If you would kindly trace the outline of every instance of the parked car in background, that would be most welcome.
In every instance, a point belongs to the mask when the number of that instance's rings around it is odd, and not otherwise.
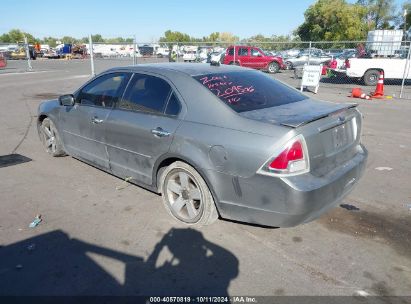
[[[336,68],[339,69],[344,69],[347,59],[351,58],[355,58],[358,56],[358,52],[354,49],[355,50],[350,50],[344,51],[341,55],[334,59],[336,62]]]
[[[334,58],[339,57],[342,53],[343,55],[343,50],[341,49],[326,49],[328,50],[324,50],[323,53],[329,56]]]
[[[224,64],[233,65],[237,65],[256,69],[265,70],[271,73],[277,73],[281,69],[285,69],[285,66],[281,57],[271,56],[266,55],[261,49],[256,47],[250,46],[235,46],[235,54],[234,51],[234,47],[230,46],[226,51],[224,58]]]
[[[113,68],[90,80],[74,93],[41,103],[38,109],[37,124],[40,137],[46,151],[53,156],[70,155],[117,176],[161,194],[165,208],[173,218],[190,225],[208,225],[219,217],[240,221],[279,227],[293,226],[313,220],[337,204],[349,193],[358,182],[365,168],[367,152],[360,142],[362,117],[355,104],[316,101],[263,73],[234,66],[198,64],[165,63]]]
[[[143,46],[138,46],[139,52],[142,56],[153,56],[154,52],[154,47],[147,45],[141,45]]]
[[[156,55],[161,58],[166,57],[168,57],[170,52],[169,48],[165,47],[157,47],[155,51]]]
[[[218,52],[212,52],[210,55],[210,62],[216,63],[219,62],[217,63],[222,63],[222,58],[224,57],[222,57],[225,52],[225,49],[224,51]]]
[[[301,51],[301,49],[287,49],[289,50],[281,51],[282,56],[284,59],[290,57],[294,57],[298,55]]]
[[[52,59],[56,59],[60,58],[60,56],[55,49],[51,48],[49,49],[44,51],[43,54],[43,58]]]
[[[184,62],[192,62],[196,60],[197,58],[197,52],[195,51],[187,51],[183,54],[183,58]]]
[[[331,60],[332,58],[333,57],[326,54],[319,50],[314,50],[312,51],[304,51],[295,57],[287,58],[285,60],[285,64],[287,67],[287,69],[294,69],[295,67],[302,66],[308,63],[312,65],[319,65]]]

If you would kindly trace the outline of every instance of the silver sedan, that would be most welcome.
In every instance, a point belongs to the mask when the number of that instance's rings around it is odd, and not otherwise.
[[[211,66],[204,64],[186,64],[173,63],[132,66],[111,69],[93,78],[72,94],[62,96],[57,100],[43,102],[38,108],[38,132],[47,152],[54,156],[69,155],[152,191],[162,194],[164,205],[172,217],[184,223],[201,226],[214,222],[218,217],[252,223],[281,227],[294,226],[314,219],[336,204],[358,183],[365,166],[367,152],[360,142],[362,118],[355,104],[338,104],[314,100],[261,72],[234,66]]]
[[[287,68],[288,69],[292,69],[305,65],[305,64],[318,65],[322,64],[333,59],[333,57],[328,55],[321,52],[313,52],[310,54],[307,52],[303,52],[305,53],[301,53],[295,57],[292,57],[284,59],[284,62]]]

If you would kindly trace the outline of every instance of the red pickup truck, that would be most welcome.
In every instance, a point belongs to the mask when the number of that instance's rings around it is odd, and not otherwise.
[[[235,56],[234,53],[234,47],[230,46],[226,51],[226,53],[224,57],[223,64],[233,64],[262,70],[266,70],[270,73],[277,73],[281,69],[286,69],[286,68],[281,57],[271,56],[266,55],[262,50],[257,47],[249,46],[235,46]]]

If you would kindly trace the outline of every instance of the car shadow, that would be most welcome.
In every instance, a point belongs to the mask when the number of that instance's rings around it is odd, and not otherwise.
[[[98,246],[73,238],[61,230],[57,230],[27,239],[5,246],[0,246],[0,295],[37,295],[129,295],[154,295],[158,296],[211,295],[228,296],[228,288],[231,280],[237,277],[239,263],[234,254],[220,246],[206,240],[200,231],[189,229],[172,229],[167,232],[146,259],[136,255]]]

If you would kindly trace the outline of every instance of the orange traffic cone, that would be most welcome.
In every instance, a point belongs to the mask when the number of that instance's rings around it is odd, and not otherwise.
[[[375,98],[384,98],[384,74],[381,70],[379,78],[376,88],[376,89],[374,93],[372,93],[372,97]]]
[[[362,88],[353,88],[352,90],[351,97],[354,98],[361,98],[361,96],[363,93],[361,89]]]

